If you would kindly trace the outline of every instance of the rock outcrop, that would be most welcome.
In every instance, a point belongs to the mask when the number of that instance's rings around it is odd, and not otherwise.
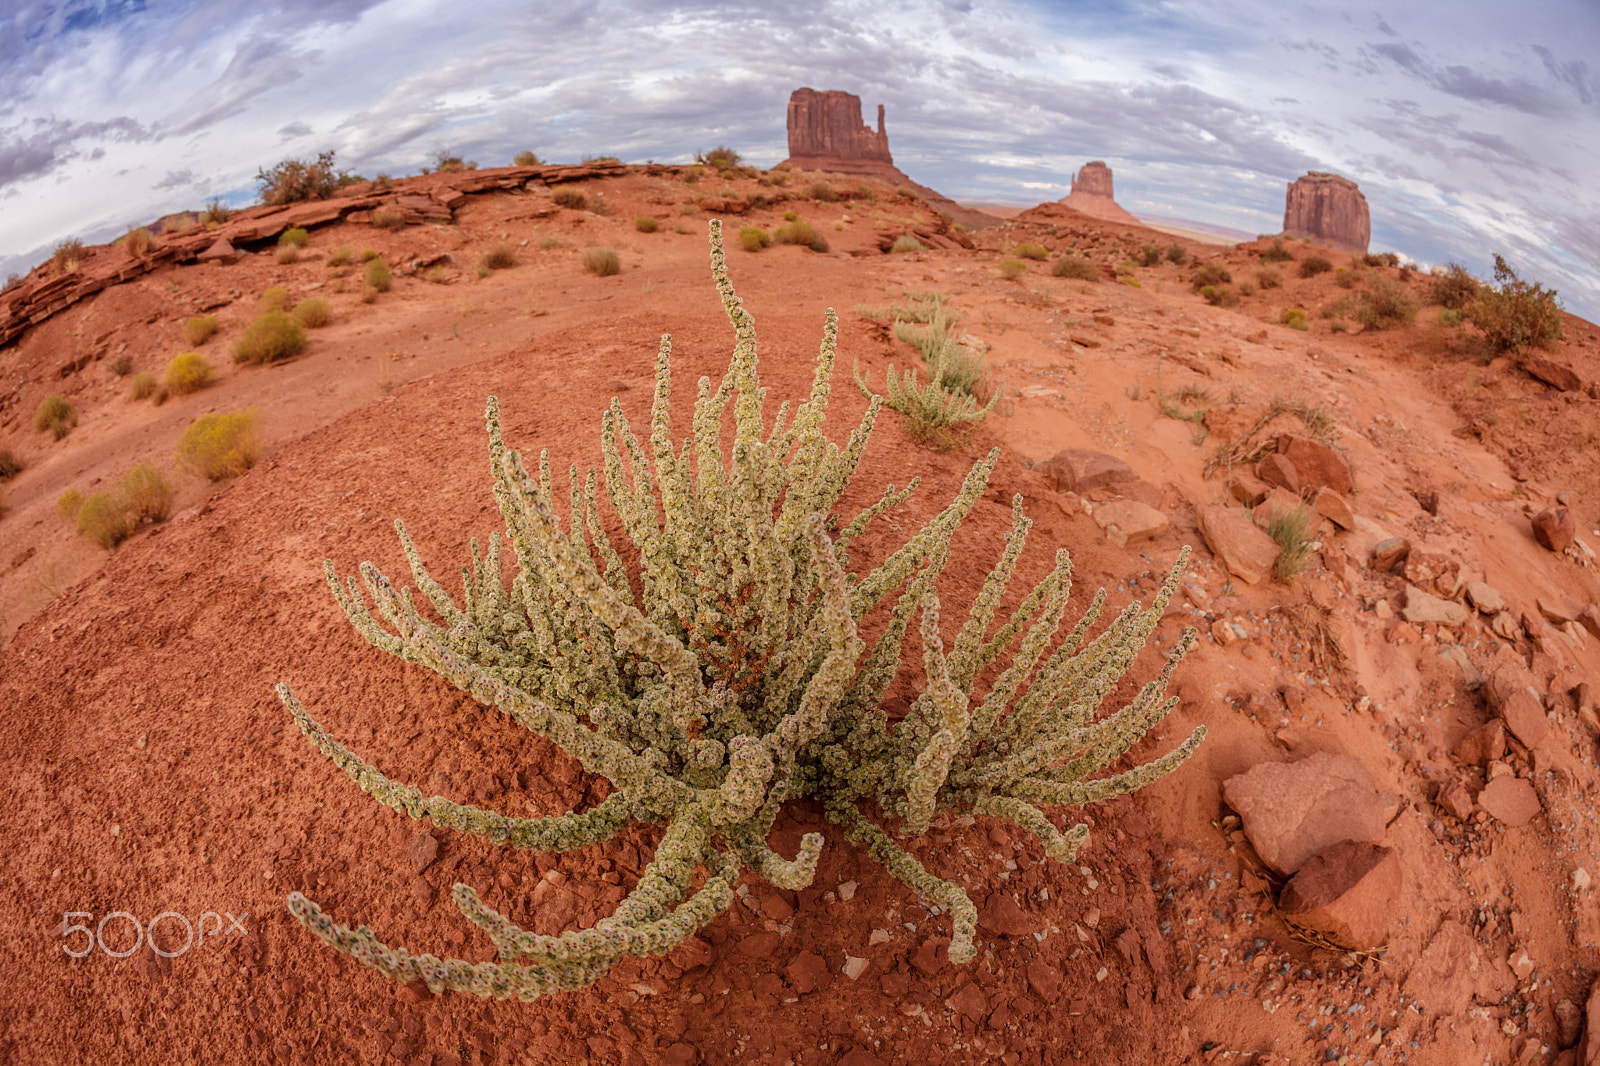
[[[1103,161],[1093,161],[1084,165],[1071,180],[1071,192],[1061,203],[1082,213],[1107,221],[1130,224],[1139,224],[1137,218],[1115,203],[1113,196],[1113,174]]]
[[[1314,171],[1288,185],[1283,229],[1286,237],[1307,237],[1360,253],[1367,252],[1370,237],[1370,220],[1367,202],[1355,183],[1337,175]]]
[[[819,91],[802,87],[791,93],[787,113],[787,129],[790,155],[785,165],[807,170],[819,170],[868,177],[911,188],[933,208],[969,229],[980,229],[1000,222],[996,217],[958,204],[936,191],[918,184],[894,166],[887,139],[884,107],[879,105],[876,132],[862,121],[860,97],[840,90]]]

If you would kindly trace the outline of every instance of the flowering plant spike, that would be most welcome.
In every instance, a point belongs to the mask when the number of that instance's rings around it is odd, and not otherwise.
[[[1086,825],[1059,830],[1044,809],[1081,805],[1132,791],[1177,768],[1203,739],[1202,726],[1173,751],[1148,763],[1096,778],[1173,708],[1164,687],[1195,636],[1189,631],[1130,704],[1103,718],[1096,711],[1145,644],[1177,586],[1187,548],[1148,610],[1134,602],[1092,638],[1104,591],[1065,637],[1059,637],[1071,580],[1067,552],[1000,625],[996,618],[1030,526],[1017,496],[1005,548],[952,642],[943,635],[935,583],[948,562],[953,533],[983,492],[999,451],[976,464],[949,505],[870,573],[848,572],[849,545],[917,486],[892,487],[840,530],[834,510],[858,465],[881,404],[876,397],[843,449],[823,436],[838,327],[829,310],[809,399],[769,419],[757,372],[756,329],[727,276],[719,222],[711,222],[711,270],[736,338],[729,370],[717,387],[700,380],[690,438],[677,447],[669,436],[670,337],[660,344],[649,435],[641,440],[614,398],[602,418],[604,492],[639,560],[635,586],[600,517],[596,473],[571,470],[570,507],[559,513],[547,454],[534,474],[503,438],[496,399],[487,402],[492,488],[517,565],[508,585],[500,572],[501,536],[472,547],[459,601],[432,578],[400,522],[400,542],[431,615],[368,562],[342,585],[330,560],[324,568],[335,599],[361,635],[380,649],[426,667],[550,741],[613,787],[609,797],[586,811],[541,818],[504,816],[395,782],[326,733],[285,684],[277,692],[310,743],[381,803],[437,825],[524,849],[568,850],[608,840],[632,820],[666,825],[653,860],[617,910],[591,927],[553,936],[524,931],[459,882],[452,899],[499,949],[499,962],[472,963],[389,947],[367,928],[338,925],[300,892],[289,895],[289,911],[324,942],[393,978],[491,997],[525,999],[593,984],[624,956],[664,955],[726,910],[744,871],[791,890],[811,884],[824,840],[807,833],[793,859],[772,851],[767,838],[785,803],[808,800],[922,898],[952,915],[951,961],[973,959],[976,910],[960,886],[932,875],[899,841],[920,835],[938,810],[1004,818],[1039,836],[1049,857],[1069,862],[1088,836]],[[923,680],[909,714],[892,726],[879,706],[901,665],[901,639],[916,624]],[[888,624],[869,649],[857,626],[880,607]],[[731,402],[735,428],[731,454],[723,453],[722,415]]]

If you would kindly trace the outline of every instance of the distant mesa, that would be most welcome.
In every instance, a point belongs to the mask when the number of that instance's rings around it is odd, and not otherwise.
[[[1313,170],[1288,186],[1283,228],[1285,236],[1296,238],[1306,237],[1359,253],[1367,253],[1370,237],[1370,218],[1367,202],[1355,183],[1341,176]]]
[[[840,90],[820,91],[802,87],[791,94],[787,112],[787,129],[790,154],[786,164],[795,168],[858,175],[909,187],[937,210],[972,230],[999,223],[995,217],[958,204],[941,194],[915,182],[893,165],[885,127],[885,108],[879,104],[876,131],[863,122],[860,97]]]
[[[1138,219],[1115,203],[1113,195],[1113,175],[1111,169],[1102,161],[1091,161],[1083,166],[1072,180],[1070,194],[1061,203],[1084,214],[1106,221],[1130,224],[1140,224]]]

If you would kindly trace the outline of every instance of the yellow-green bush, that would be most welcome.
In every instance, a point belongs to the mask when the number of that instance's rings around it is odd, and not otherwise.
[[[1093,282],[1099,282],[1102,276],[1099,267],[1093,262],[1079,255],[1069,254],[1057,259],[1051,266],[1051,274],[1056,277],[1068,278]]]
[[[280,234],[276,243],[281,247],[290,247],[303,248],[307,245],[309,238],[308,230],[301,227],[292,227]]]
[[[54,440],[60,440],[70,432],[78,423],[77,413],[70,403],[60,394],[52,394],[41,401],[36,408],[33,421],[35,429],[44,432],[50,432]]]
[[[175,451],[177,462],[180,468],[213,481],[240,475],[252,467],[259,458],[260,450],[256,429],[257,413],[254,407],[226,413],[206,413],[190,425],[181,436]]]
[[[258,310],[263,311],[279,311],[284,310],[289,306],[290,294],[286,288],[279,286],[272,286],[265,290],[261,295],[258,301]]]
[[[129,381],[129,398],[135,400],[142,400],[150,398],[156,394],[160,385],[154,374],[148,371],[142,371],[133,375]]]
[[[180,396],[198,391],[211,383],[214,378],[214,371],[209,362],[196,353],[191,352],[179,355],[170,361],[166,367],[163,379],[164,384],[169,393]]]
[[[998,271],[1001,277],[1007,280],[1015,280],[1023,276],[1027,271],[1026,263],[1019,259],[1007,259],[1001,261],[998,267]]]
[[[235,362],[265,364],[289,358],[303,351],[307,342],[304,329],[288,314],[281,310],[264,311],[251,323],[235,345]]]
[[[747,252],[758,252],[770,245],[771,237],[769,233],[760,227],[751,225],[741,227],[738,234],[739,245]]]
[[[520,151],[513,158],[513,165],[519,167],[536,166],[540,165],[540,159],[533,151]]]
[[[1301,309],[1286,309],[1281,316],[1281,323],[1295,329],[1304,331],[1308,329],[1306,312]]]
[[[929,250],[913,234],[901,234],[894,242],[890,249],[891,254],[918,252]]]
[[[96,492],[83,499],[76,515],[77,530],[107,550],[112,550],[129,535],[130,529],[128,518],[123,502],[109,492]]]
[[[83,501],[81,494],[74,488],[69,487],[61,493],[56,502],[58,513],[67,520],[75,522]]]
[[[1466,307],[1466,315],[1475,327],[1482,331],[1491,350],[1497,352],[1520,351],[1530,346],[1549,347],[1562,335],[1562,314],[1556,291],[1545,289],[1542,284],[1523,282],[1501,256],[1495,254],[1495,285],[1483,285]]]
[[[1040,244],[1028,242],[1017,245],[1015,252],[1016,257],[1042,262],[1048,259],[1049,252],[1047,248]]]
[[[156,241],[149,229],[140,227],[129,230],[122,240],[123,248],[132,256],[142,258],[152,253],[156,247]]]
[[[218,318],[214,315],[188,317],[183,324],[182,330],[185,342],[193,346],[199,346],[215,334],[219,328]]]
[[[651,233],[656,232],[658,225],[658,220],[653,216],[642,216],[636,217],[634,221],[634,227],[638,232],[645,233]]]
[[[365,273],[365,281],[367,286],[377,292],[388,292],[392,286],[392,275],[386,263],[380,258],[373,258],[368,262]]]
[[[614,250],[607,248],[590,248],[585,250],[582,256],[583,270],[601,277],[617,275],[621,272],[620,258]]]
[[[327,261],[328,267],[339,267],[349,264],[352,258],[352,250],[347,246],[338,246],[329,257]]]
[[[777,228],[772,235],[776,243],[802,246],[819,253],[829,252],[830,247],[826,239],[808,223],[803,221],[794,221]]]
[[[127,520],[134,525],[142,521],[164,522],[170,515],[176,492],[162,474],[150,463],[141,463],[123,477],[120,487],[121,498]]]
[[[319,298],[308,298],[296,304],[291,314],[295,322],[306,328],[320,328],[331,323],[331,308],[326,300]]]
[[[552,200],[557,206],[575,210],[582,210],[587,204],[587,200],[584,194],[577,189],[569,186],[564,186],[556,190],[552,195]]]

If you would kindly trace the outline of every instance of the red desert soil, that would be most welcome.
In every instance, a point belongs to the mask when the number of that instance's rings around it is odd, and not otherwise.
[[[971,250],[886,186],[841,202],[748,203],[786,191],[748,178],[690,186],[661,168],[581,184],[609,214],[554,208],[548,189],[474,194],[444,223],[386,232],[348,221],[315,229],[303,261],[279,266],[268,243],[233,266],[167,265],[64,309],[1,352],[0,442],[25,459],[0,516],[0,690],[7,860],[0,902],[0,1061],[129,1062],[1066,1063],[1447,1064],[1550,1060],[1574,1044],[1600,956],[1596,887],[1596,634],[1562,617],[1600,599],[1596,572],[1578,547],[1558,555],[1535,543],[1529,516],[1564,497],[1582,541],[1600,547],[1596,390],[1557,392],[1423,311],[1413,326],[1335,334],[1317,310],[1347,295],[1329,274],[1256,292],[1233,309],[1210,307],[1190,290],[1187,265],[1138,268],[1139,288],[1110,281],[1110,266],[1168,235],[1111,226],[1056,207],[983,231]],[[898,415],[885,412],[850,497],[855,507],[917,474],[924,487],[852,564],[867,567],[943,505],[973,461],[997,445],[1004,456],[941,588],[949,626],[999,551],[1013,492],[1036,520],[1021,577],[1037,579],[1059,545],[1076,561],[1075,606],[1105,585],[1113,607],[1152,594],[1183,544],[1197,548],[1186,589],[1117,696],[1126,698],[1188,624],[1204,634],[1177,676],[1178,711],[1128,758],[1149,758],[1204,722],[1211,734],[1189,765],[1141,793],[1085,811],[1095,835],[1071,868],[1045,860],[1038,843],[985,820],[944,819],[913,849],[935,873],[967,884],[983,916],[978,960],[956,968],[942,955],[949,924],[832,831],[814,887],[793,893],[752,881],[739,903],[668,959],[626,963],[595,987],[522,1005],[400,987],[318,944],[284,908],[294,889],[395,944],[483,960],[493,953],[447,898],[456,880],[540,933],[588,925],[612,909],[650,860],[654,830],[562,856],[519,852],[420,825],[374,803],[307,745],[272,691],[286,680],[329,730],[398,780],[517,815],[585,808],[606,792],[551,746],[360,640],[327,594],[322,560],[406,572],[390,521],[402,516],[436,574],[448,574],[495,525],[482,420],[484,397],[498,394],[512,446],[584,467],[599,462],[599,414],[616,395],[636,426],[647,419],[658,336],[673,334],[677,382],[722,373],[732,341],[706,268],[705,218],[732,202],[731,223],[775,227],[793,209],[833,243],[831,255],[790,246],[730,254],[734,279],[761,331],[761,374],[776,401],[805,394],[826,306],[842,315],[831,434],[841,440],[866,408],[849,375],[856,359],[873,381],[915,357],[882,322],[858,313],[922,290],[946,292],[1007,390],[998,412],[948,452],[912,444]],[[1354,755],[1372,777],[1402,874],[1382,949],[1352,954],[1294,934],[1274,908],[1284,880],[1262,864],[1221,787],[1245,769],[1319,754]],[[1311,569],[1287,585],[1234,581],[1197,532],[1197,515],[1233,491],[1202,469],[1278,396],[1325,410],[1354,473],[1354,530],[1323,529]],[[175,438],[199,413],[259,406],[267,452],[251,472],[221,486],[179,477],[178,513],[106,554],[70,530],[54,510],[61,491],[109,486],[141,459],[171,470]],[[1475,611],[1463,625],[1404,622],[1406,579],[1371,566],[1372,547],[1394,535],[1506,601],[1509,637]],[[300,357],[270,368],[235,366],[230,349],[269,284],[330,299],[335,317]],[[1451,751],[1492,713],[1477,678],[1514,665],[1534,686],[1547,735],[1480,766]],[[156,372],[179,351],[182,318],[214,304],[223,330],[203,347],[218,383],[160,406],[127,400],[113,358]],[[205,919],[206,939],[167,959],[135,943],[128,918],[110,918],[93,953],[63,923],[97,926],[112,913]],[[1123,458],[1140,479],[1080,494],[1059,492],[1044,460],[1069,447]],[[1087,253],[1109,268],[1100,284],[1053,278],[1043,262],[1004,282],[996,263],[1023,239]],[[1123,496],[1160,509],[1171,528],[1118,548],[1089,513]],[[339,245],[380,250],[397,270],[394,290],[363,305],[357,271],[323,261]],[[1600,378],[1596,328],[1569,316],[1557,358],[1589,384]],[[81,423],[60,443],[31,429],[33,406],[56,390],[75,403]],[[1180,244],[1248,279],[1264,246]],[[773,846],[790,855],[820,814],[802,806],[779,825]],[[590,244],[619,250],[620,276],[588,276],[578,258]],[[500,241],[517,247],[517,265],[477,281],[472,265]],[[946,247],[891,257],[878,249],[911,229]],[[1527,787],[1539,810],[1524,824],[1494,797]],[[454,256],[437,285],[405,268],[443,252]],[[1386,273],[1426,303],[1427,279],[1379,266]],[[1308,333],[1276,324],[1290,306],[1312,311]],[[166,917],[157,944],[177,953],[184,927]]]

